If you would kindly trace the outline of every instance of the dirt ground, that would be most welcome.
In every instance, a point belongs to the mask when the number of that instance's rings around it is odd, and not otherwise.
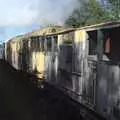
[[[71,105],[65,98],[65,95],[61,94],[62,93],[57,93],[57,91],[48,85],[47,86],[46,84],[44,89],[38,89],[32,86],[34,85],[30,83],[29,75],[25,73],[18,71],[14,70],[11,66],[4,61],[2,60],[0,60],[0,120],[83,120],[79,113],[79,109],[78,111],[75,106]]]

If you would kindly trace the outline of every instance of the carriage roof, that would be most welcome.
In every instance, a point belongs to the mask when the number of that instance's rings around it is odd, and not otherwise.
[[[15,37],[10,40],[10,41],[14,42],[12,41],[17,41],[26,39],[27,37],[27,39],[31,37],[46,36],[53,36],[57,35],[64,34],[71,32],[73,32],[79,30],[91,31],[101,29],[107,29],[111,28],[120,27],[120,21],[109,21],[107,22],[101,23],[99,24],[91,25],[83,27],[77,28],[68,28],[60,26],[48,27],[47,27],[43,29],[36,30],[32,32],[30,32],[24,35],[18,36]]]

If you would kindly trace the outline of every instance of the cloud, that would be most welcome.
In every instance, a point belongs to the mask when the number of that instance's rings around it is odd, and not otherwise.
[[[34,2],[29,2],[29,0],[3,0],[5,1],[0,1],[0,27],[18,26],[27,26],[33,23],[33,19],[34,21],[37,16],[37,12],[39,12],[33,9],[31,9],[31,6],[34,6]]]
[[[3,41],[6,41],[12,37],[13,37],[20,34],[25,34],[23,33],[29,32],[37,28],[40,28],[41,26],[45,26],[49,24],[58,24],[60,25],[64,23],[64,21],[69,15],[77,5],[77,1],[79,0],[4,0],[0,0],[0,44],[2,40]]]
[[[62,24],[68,15],[71,13],[75,6],[77,2],[77,0],[3,0],[5,1],[0,1],[0,27],[19,26],[29,26],[35,24],[39,25],[52,24]]]
[[[78,0],[58,0],[60,1],[56,0],[44,0],[44,1],[41,5],[41,2],[39,2],[39,11],[40,9],[39,15],[37,19],[39,21],[37,21],[40,25],[41,23],[45,24],[52,24],[50,23],[55,24],[62,24],[64,21],[73,10],[76,5],[76,1]]]

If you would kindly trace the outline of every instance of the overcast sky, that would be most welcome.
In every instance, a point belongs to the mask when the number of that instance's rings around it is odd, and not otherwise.
[[[40,28],[40,26],[43,26],[49,24],[57,24],[61,25],[67,17],[72,11],[75,7],[77,2],[77,0],[0,0],[0,42],[6,41],[7,40],[14,36],[25,33],[26,32],[32,31],[32,30]]]

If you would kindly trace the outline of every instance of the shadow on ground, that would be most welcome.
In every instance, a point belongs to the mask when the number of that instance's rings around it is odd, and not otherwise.
[[[82,120],[81,116],[80,116],[79,112],[75,107],[68,103],[64,96],[65,95],[59,94],[58,96],[57,92],[52,92],[55,90],[51,90],[52,88],[48,85],[46,85],[44,89],[38,89],[32,86],[34,85],[29,82],[30,80],[30,78],[28,74],[18,71],[14,70],[11,66],[4,61],[2,60],[0,60],[0,120]]]

